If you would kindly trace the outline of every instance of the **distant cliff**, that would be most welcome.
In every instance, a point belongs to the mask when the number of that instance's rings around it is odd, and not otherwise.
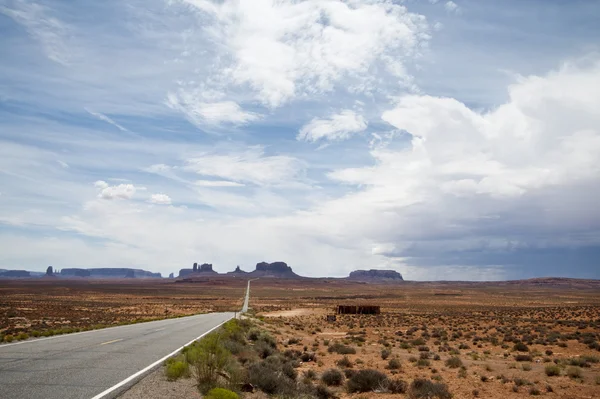
[[[180,269],[179,273],[179,277],[201,276],[218,275],[216,271],[213,270],[213,265],[206,263],[199,265],[195,262],[192,269]]]
[[[292,268],[284,262],[277,262],[269,263],[265,262],[257,263],[256,268],[253,272],[249,273],[250,276],[255,277],[266,277],[289,278],[301,278],[297,274],[293,272]]]
[[[351,272],[348,278],[349,280],[368,281],[403,281],[403,278],[401,274],[393,270],[380,270],[372,269],[370,270],[358,270]]]
[[[93,268],[89,269],[77,268],[65,268],[60,271],[60,276],[65,277],[80,277],[103,278],[162,278],[161,273],[155,273],[140,269],[124,268]]]

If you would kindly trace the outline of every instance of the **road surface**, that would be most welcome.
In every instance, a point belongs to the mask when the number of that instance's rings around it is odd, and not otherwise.
[[[215,313],[129,325],[10,344],[0,345],[0,399],[86,399],[103,397],[113,397],[115,392],[119,392],[126,384],[105,396],[100,395],[136,374],[207,332],[233,317],[234,313]]]

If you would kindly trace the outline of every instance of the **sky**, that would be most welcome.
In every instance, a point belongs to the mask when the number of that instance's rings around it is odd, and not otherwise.
[[[410,280],[500,280],[549,276],[600,278],[600,33],[600,2],[584,0],[455,0],[305,0],[207,0],[51,1],[0,0],[0,268],[42,271],[48,267],[135,267],[167,274],[197,263],[212,263],[216,271],[252,270],[257,262],[285,261],[300,275],[344,277],[354,269],[394,269]]]

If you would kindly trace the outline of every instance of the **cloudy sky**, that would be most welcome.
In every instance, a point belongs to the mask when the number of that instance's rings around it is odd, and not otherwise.
[[[284,260],[300,274],[310,276],[344,276],[356,268],[393,268],[411,280],[492,280],[545,276],[600,277],[600,2],[584,0],[415,0],[395,1],[373,0],[152,0],[104,1],[0,0],[0,267],[43,271],[47,267],[138,267],[167,274],[197,262],[208,262],[223,273],[238,265],[250,271],[257,262]]]

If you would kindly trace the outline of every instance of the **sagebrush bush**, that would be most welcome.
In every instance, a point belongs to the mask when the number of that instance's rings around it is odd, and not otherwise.
[[[458,368],[464,365],[462,361],[459,357],[453,356],[446,360],[445,365],[450,368]]]
[[[321,377],[321,381],[328,386],[341,386],[344,380],[344,376],[340,370],[336,369],[329,369],[323,373]]]
[[[401,368],[401,363],[399,359],[395,358],[388,360],[388,364],[386,368],[390,370],[397,370]]]
[[[545,368],[545,372],[547,376],[559,376],[561,371],[559,366],[555,365],[547,365]]]
[[[529,362],[533,361],[533,359],[531,355],[520,354],[515,356],[515,360],[520,362],[525,361]]]
[[[582,372],[580,368],[578,367],[569,367],[566,372],[567,376],[568,376],[573,379],[578,379],[582,377]]]
[[[448,390],[446,384],[440,383],[435,383],[430,380],[420,378],[416,378],[410,385],[408,395],[410,399],[452,399],[452,394]]]
[[[346,368],[352,368],[353,366],[353,364],[351,360],[346,356],[344,356],[344,357],[336,361],[336,365],[339,367]]]
[[[397,379],[393,380],[389,380],[387,387],[387,389],[390,393],[395,394],[402,394],[406,393],[408,387],[408,383],[405,381],[400,379]]]
[[[357,392],[370,392],[379,389],[383,389],[387,388],[388,380],[387,376],[384,373],[371,369],[358,370],[348,381],[347,386],[348,392],[352,393]]]
[[[383,349],[381,352],[381,358],[384,360],[388,359],[388,358],[391,354],[391,350],[387,349]]]
[[[336,342],[328,347],[328,351],[329,353],[348,354],[355,354],[356,350],[352,347]]]
[[[517,342],[513,347],[514,352],[515,351],[524,352],[529,352],[529,348],[528,347],[525,343],[521,342]]]

